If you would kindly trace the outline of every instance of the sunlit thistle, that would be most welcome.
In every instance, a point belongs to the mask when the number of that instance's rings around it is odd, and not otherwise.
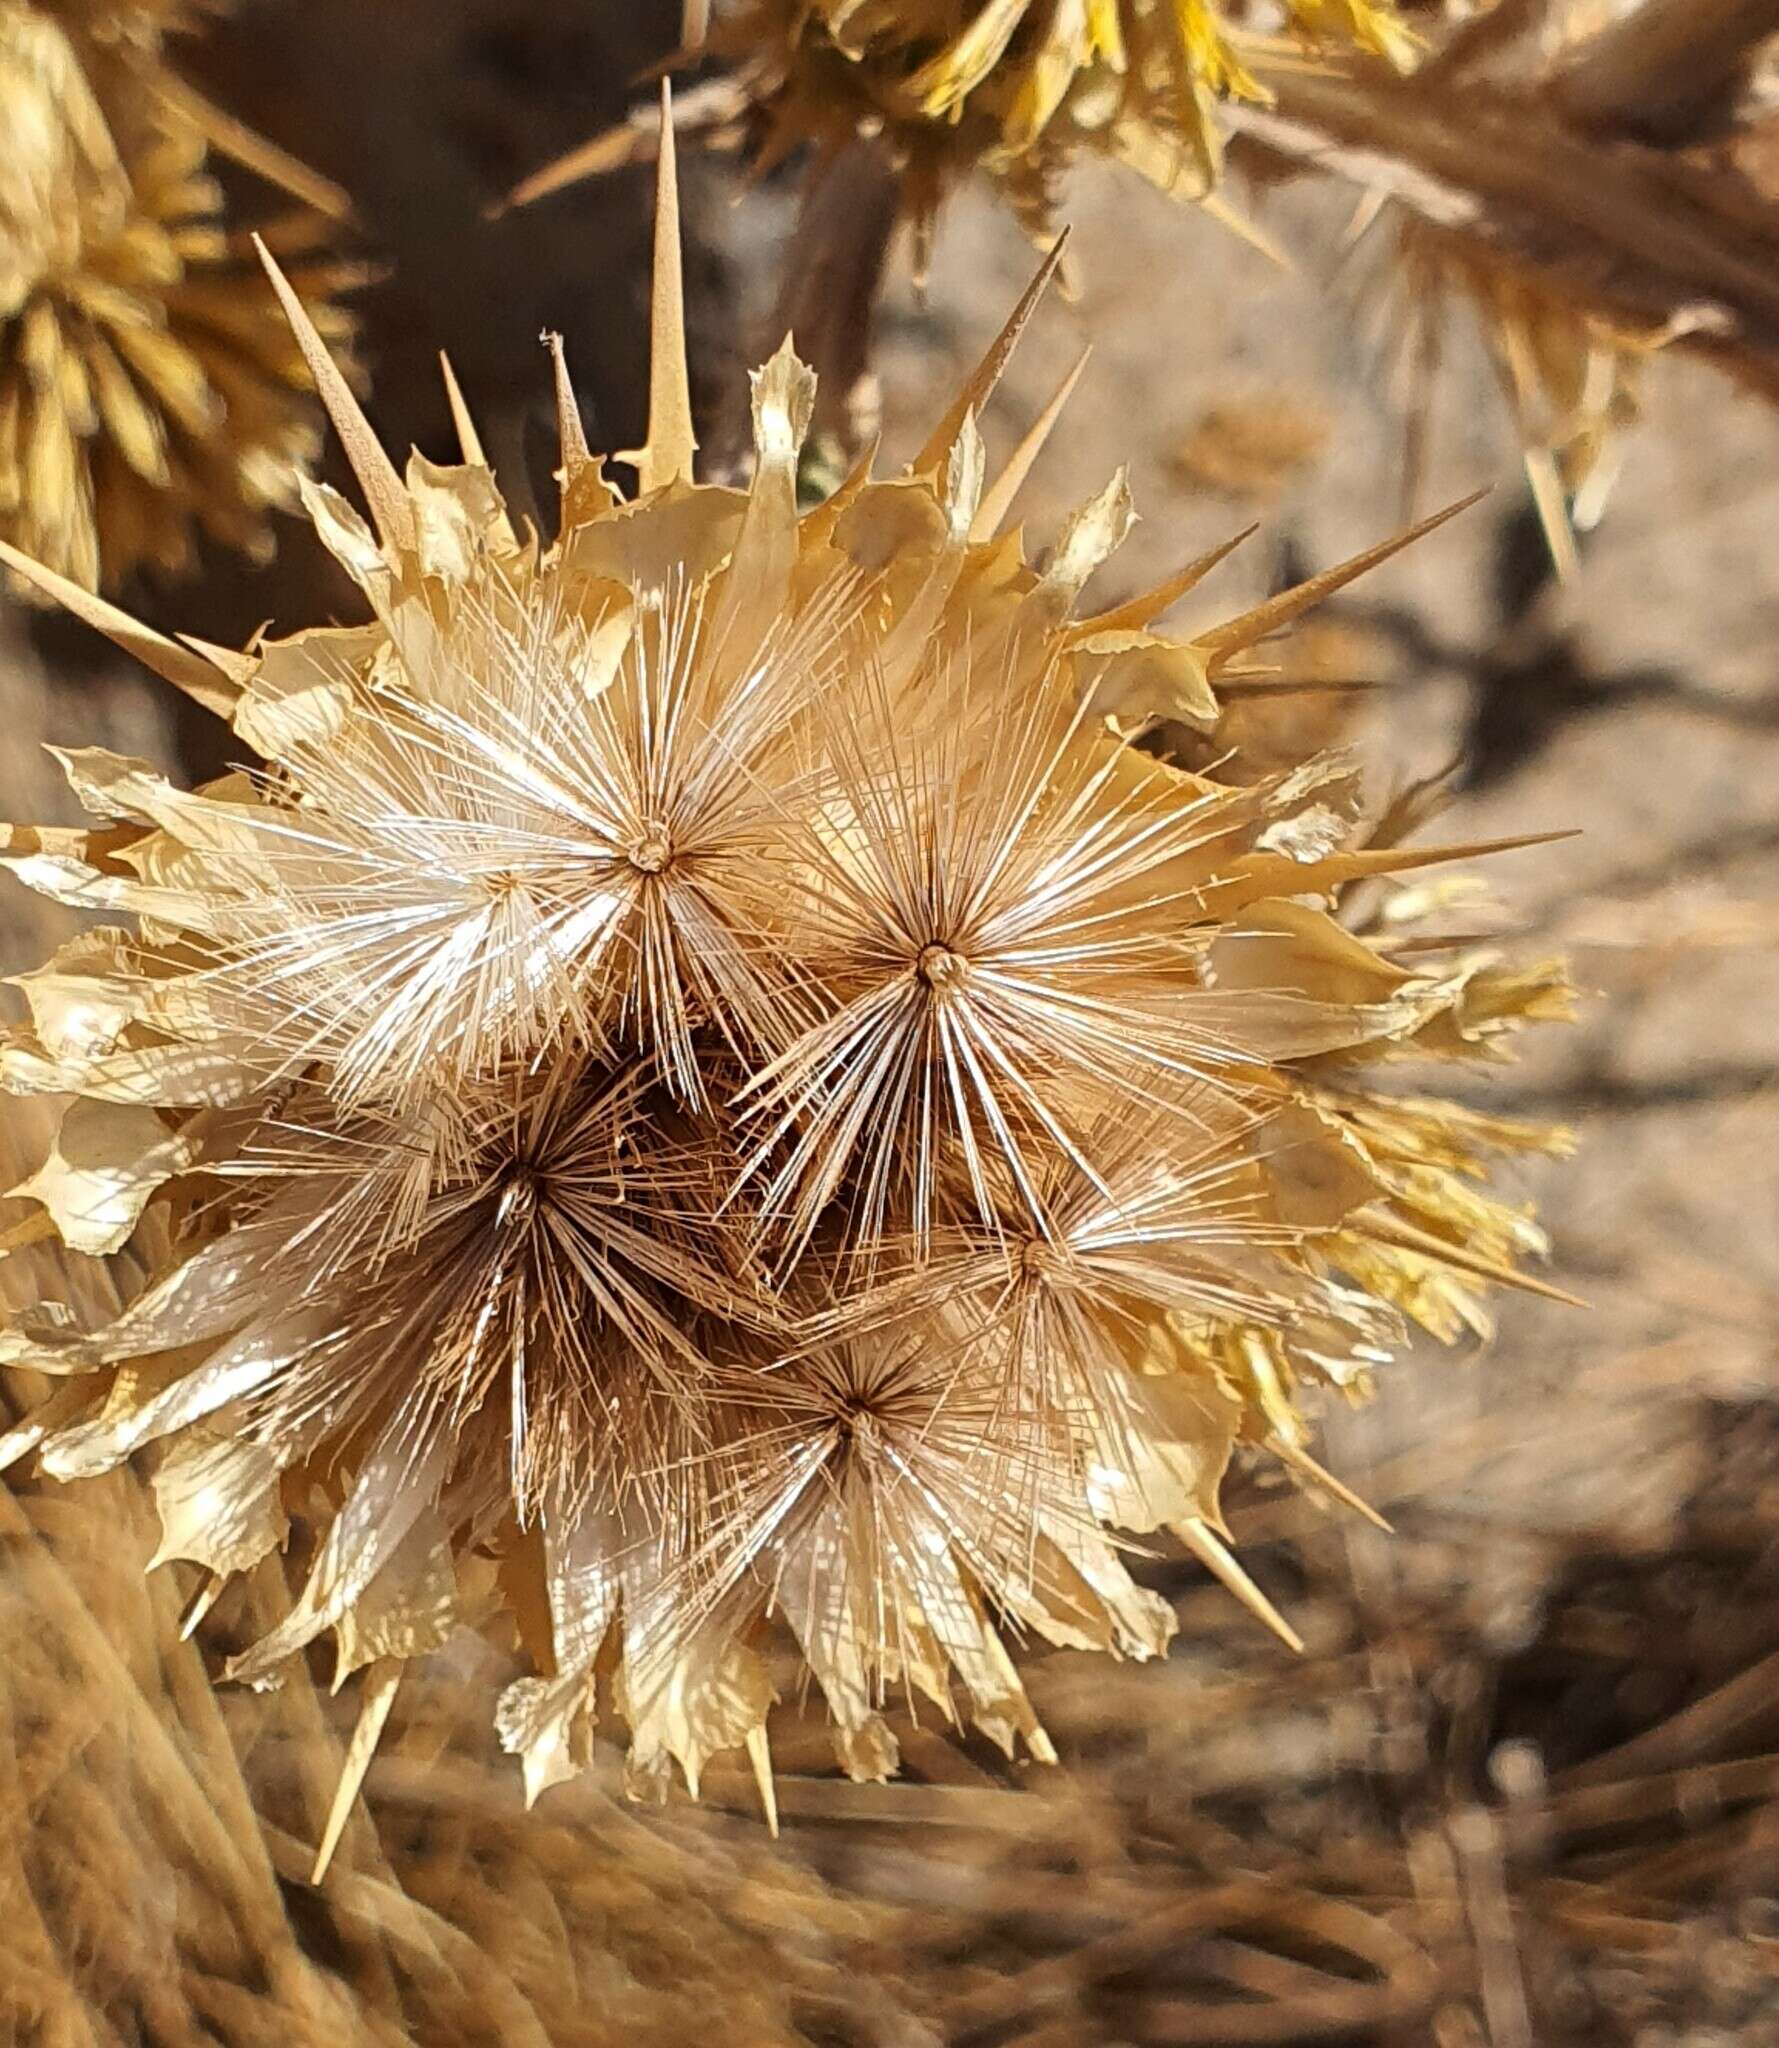
[[[100,750],[63,757],[93,829],[11,829],[5,864],[62,902],[139,921],[84,934],[22,983],[31,1019],[0,1051],[7,1088],[69,1097],[50,1155],[22,1188],[76,1254],[143,1253],[146,1284],[109,1322],[43,1303],[14,1319],[0,1354],[55,1376],[45,1421],[7,1444],[71,1479],[153,1449],[169,1558],[199,1565],[193,1621],[303,1516],[317,1525],[313,1566],[289,1616],[231,1667],[256,1681],[330,1631],[344,1672],[367,1666],[364,1720],[321,1851],[325,1863],[406,1663],[501,1606],[523,1619],[539,1668],[507,1689],[499,1724],[534,1793],[586,1764],[602,1697],[623,1714],[639,1788],[744,1747],[771,1809],[765,1635],[788,1632],[832,1707],[841,1762],[862,1777],[894,1767],[891,1705],[916,1696],[1042,1758],[1053,1754],[999,1630],[1140,1657],[1164,1650],[1174,1617],[1127,1574],[1120,1546],[1165,1529],[1286,1634],[1223,1540],[1217,1487],[1241,1445],[1340,1495],[1305,1449],[1310,1390],[1363,1384],[1410,1315],[1438,1327],[1541,1241],[1476,1179],[1488,1153],[1537,1140],[1428,1098],[1390,1103],[1365,1078],[1380,1058],[1495,1056],[1518,1023],[1562,1011],[1560,975],[1354,929],[1357,884],[1489,849],[1410,851],[1366,837],[1345,765],[1313,762],[1238,790],[1130,745],[1154,712],[1204,728],[1260,668],[1251,650],[1401,539],[1186,641],[1150,626],[1217,558],[1106,614],[1078,616],[1081,589],[1130,524],[1122,479],[1087,504],[1037,571],[1004,527],[1035,441],[988,483],[975,424],[1053,263],[906,474],[797,507],[812,380],[786,346],[754,380],[755,472],[745,492],[694,483],[670,142],[659,217],[651,426],[632,503],[606,485],[562,375],[560,531],[545,545],[510,519],[454,381],[463,461],[394,470],[289,287],[269,268],[369,507],[310,490],[316,526],[365,595],[369,622],[262,641],[246,656],[169,641],[10,547],[0,560],[231,720],[268,765],[193,793]]]
[[[272,548],[271,514],[297,508],[297,475],[320,450],[320,422],[301,353],[244,239],[230,234],[211,157],[216,135],[300,206],[270,232],[321,327],[337,345],[350,337],[350,322],[333,300],[359,279],[357,269],[325,255],[328,216],[344,212],[344,196],[192,95],[162,63],[160,33],[184,11],[164,6],[39,6],[11,0],[0,6],[0,124],[7,162],[0,166],[0,535],[87,587],[114,586],[138,570],[190,570],[200,535],[264,560]]]
[[[1392,0],[1079,0],[1059,7],[1019,0],[901,0],[861,8],[855,0],[718,0],[688,7],[686,20],[733,73],[687,97],[687,123],[722,143],[740,141],[763,169],[808,148],[821,168],[857,139],[882,150],[898,181],[899,205],[924,250],[943,201],[969,174],[986,173],[1035,235],[1049,234],[1060,181],[1078,157],[1095,156],[1122,164],[1164,190],[1204,198],[1218,179],[1221,155],[1219,101],[1268,99],[1246,60],[1283,34],[1301,50],[1361,50],[1406,70],[1419,46]],[[524,180],[514,198],[531,200],[621,161],[639,145],[636,129],[604,135]]]

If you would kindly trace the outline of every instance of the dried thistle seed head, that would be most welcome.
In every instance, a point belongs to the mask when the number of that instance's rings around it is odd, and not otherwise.
[[[137,569],[188,570],[197,533],[258,556],[270,551],[272,511],[296,508],[296,476],[319,449],[319,428],[305,367],[267,281],[226,225],[204,138],[158,65],[151,38],[89,73],[73,32],[37,8],[9,2],[0,8],[0,101],[10,141],[0,179],[0,535],[87,588],[118,583]],[[299,262],[294,275],[332,340],[343,342],[349,325],[328,295],[352,280],[347,269],[310,255],[322,223],[315,217],[287,220],[280,242]]]
[[[793,1251],[839,1197],[856,1203],[851,1227],[868,1248],[894,1217],[909,1216],[921,1247],[944,1200],[943,1157],[960,1158],[977,1219],[994,1222],[1004,1192],[1040,1235],[1052,1228],[1040,1182],[1053,1154],[1090,1171],[1076,1112],[1122,1090],[1128,1102],[1263,1058],[1277,1047],[1277,1006],[1255,999],[1234,1006],[1201,980],[1193,944],[1197,891],[1216,871],[1220,845],[1245,824],[1241,801],[1221,792],[1150,802],[1167,773],[1131,782],[1122,749],[1092,738],[1084,713],[1043,670],[1048,650],[1012,639],[1000,656],[1012,670],[1036,667],[1035,687],[1021,703],[918,663],[910,685],[916,721],[878,691],[851,692],[823,736],[834,792],[810,823],[787,900],[788,944],[813,965],[819,1015],[738,1093],[746,1126],[761,1128],[766,1213],[788,1212]],[[1343,1035],[1350,1021],[1305,1001],[1291,1027]]]
[[[278,1244],[261,1279],[304,1289],[316,1340],[258,1389],[235,1389],[245,1427],[284,1464],[358,1428],[401,1431],[421,1457],[427,1444],[448,1437],[459,1487],[484,1494],[493,1520],[575,1514],[595,1500],[609,1507],[671,1492],[671,1464],[703,1436],[706,1367],[697,1336],[700,1321],[746,1301],[717,1263],[703,1163],[644,1066],[566,1059],[542,1071],[497,1074],[456,1107],[459,1125],[449,1157],[405,1143],[402,1126],[292,1116],[250,1140],[226,1166],[237,1208]]]
[[[213,829],[210,897],[191,929],[222,950],[203,991],[218,1020],[290,1065],[326,1059],[338,1095],[410,1111],[445,1084],[467,1086],[495,1055],[524,1061],[557,1045],[647,1040],[670,1088],[687,1103],[704,1096],[695,1033],[705,1021],[743,1046],[777,1041],[800,1013],[770,968],[752,874],[806,771],[792,743],[800,709],[831,673],[827,607],[819,603],[732,668],[702,593],[617,580],[586,560],[541,564],[512,538],[504,513],[441,607],[392,604],[389,633],[322,635],[291,646],[303,708],[321,713],[291,728],[258,805],[202,796],[178,799],[192,830]],[[317,494],[315,508],[361,567],[376,543],[343,505]],[[418,460],[413,475],[447,502],[455,480],[437,481]],[[291,788],[303,797],[296,814],[275,799]]]
[[[797,464],[814,394],[787,348],[755,380],[756,472],[744,492],[694,482],[668,155],[651,424],[633,503],[608,489],[562,378],[562,525],[553,544],[518,535],[454,383],[465,460],[394,470],[284,281],[274,273],[371,515],[310,487],[309,512],[366,597],[367,623],[301,632],[238,657],[168,642],[8,547],[0,558],[231,719],[269,766],[188,794],[140,764],[91,750],[63,757],[93,829],[8,832],[5,864],[61,901],[139,921],[83,934],[23,984],[32,1021],[0,1050],[6,1087],[69,1097],[50,1156],[23,1189],[77,1252],[149,1256],[146,1286],[110,1320],[27,1310],[0,1349],[57,1377],[52,1407],[4,1449],[73,1479],[153,1447],[169,1557],[201,1564],[200,1607],[304,1512],[322,1525],[312,1573],[291,1615],[233,1667],[253,1679],[331,1630],[345,1670],[370,1665],[349,1801],[402,1668],[457,1624],[457,1567],[487,1553],[540,1667],[506,1693],[499,1724],[535,1792],[585,1762],[602,1672],[612,1670],[639,1786],[743,1745],[771,1802],[761,1631],[788,1629],[832,1706],[843,1764],[866,1777],[894,1767],[886,1697],[908,1683],[1004,1742],[1051,1754],[997,1627],[1137,1657],[1163,1649],[1172,1617],[1128,1578],[1118,1544],[1165,1527],[1282,1631],[1218,1534],[1217,1484],[1240,1443],[1337,1492],[1306,1451],[1305,1393],[1352,1383],[1385,1360],[1403,1314],[1443,1330],[1538,1242],[1473,1181],[1487,1151],[1529,1140],[1436,1101],[1374,1097],[1366,1074],[1382,1058],[1496,1056],[1516,1025],[1561,1008],[1554,977],[1434,945],[1398,961],[1399,920],[1366,933],[1360,884],[1483,849],[1404,850],[1359,824],[1347,765],[1312,761],[1237,789],[1156,760],[1125,741],[1155,711],[1206,728],[1258,667],[1253,648],[1398,541],[1183,643],[1149,626],[1216,558],[1105,614],[1081,616],[1081,589],[1130,524],[1121,478],[1082,508],[1037,570],[1004,527],[1013,485],[987,482],[975,418],[1031,309],[1027,301],[907,472],[798,510]]]

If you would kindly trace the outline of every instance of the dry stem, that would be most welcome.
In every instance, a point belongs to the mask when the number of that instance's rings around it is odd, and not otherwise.
[[[1402,80],[1378,64],[1311,69],[1279,59],[1261,66],[1275,104],[1231,111],[1242,133],[1288,158],[1391,194],[1440,227],[1457,231],[1541,281],[1552,293],[1643,333],[1703,352],[1769,396],[1779,396],[1779,203],[1760,175],[1758,128],[1685,152],[1629,137],[1626,127],[1647,134],[1719,93],[1779,21],[1777,0],[1659,0],[1584,48],[1547,91],[1457,75],[1436,63],[1420,76]],[[1673,38],[1688,37],[1683,58]]]

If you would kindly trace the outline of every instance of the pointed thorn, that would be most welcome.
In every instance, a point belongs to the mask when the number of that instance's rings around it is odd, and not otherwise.
[[[490,467],[478,432],[448,355],[441,349],[439,360],[448,402],[463,461],[469,466]]]
[[[747,1754],[760,1795],[762,1806],[770,1835],[777,1840],[780,1830],[775,1781],[772,1767],[767,1730],[763,1722],[750,1729],[745,1739]]]
[[[1283,245],[1271,236],[1255,221],[1214,191],[1198,199],[1198,208],[1289,276],[1297,275],[1297,267]]]
[[[1530,491],[1557,577],[1561,583],[1572,583],[1579,572],[1579,560],[1573,524],[1561,476],[1554,454],[1546,448],[1531,446],[1523,450],[1523,460]]]
[[[180,642],[212,665],[238,690],[243,689],[253,680],[259,665],[252,656],[207,641],[195,635],[183,632],[176,635]]]
[[[210,148],[333,222],[347,224],[354,220],[352,199],[343,187],[323,176],[255,130],[244,125],[183,81],[158,68],[152,74],[155,95],[199,133]]]
[[[603,131],[521,180],[503,197],[484,207],[484,217],[492,220],[584,181],[645,160],[656,152],[660,143],[654,131],[625,121]]]
[[[1390,194],[1386,186],[1381,184],[1363,193],[1339,239],[1341,248],[1350,249],[1356,246],[1369,231],[1389,204]]]
[[[1171,1525],[1183,1543],[1242,1604],[1281,1639],[1294,1653],[1302,1653],[1305,1644],[1202,1518],[1190,1517]]]
[[[565,489],[592,459],[579,407],[566,361],[564,345],[560,332],[547,332],[544,338],[551,354],[564,485]]]
[[[1003,328],[928,441],[909,466],[909,474],[918,476],[943,468],[967,418],[981,410],[999,382],[1037,306],[1061,264],[1071,232],[1065,226]]]
[[[1391,1215],[1367,1209],[1353,1219],[1354,1225],[1375,1239],[1499,1284],[1577,1309],[1589,1309],[1592,1304],[1550,1283],[1465,1249]]]
[[[1220,664],[1262,640],[1341,589],[1471,507],[1488,494],[1487,488],[1477,491],[1369,549],[1276,596],[1236,618],[1199,636],[1193,644],[1209,657],[1213,675]]]
[[[1547,832],[1516,835],[1419,850],[1407,850],[1411,863],[1416,865],[1463,859],[1487,857],[1511,851],[1560,842],[1582,836],[1582,828],[1566,828]],[[1381,853],[1394,849],[1379,849]]]
[[[180,1641],[190,1641],[215,1603],[227,1583],[225,1576],[211,1571],[206,1577],[192,1597],[179,1622],[178,1634]]]
[[[0,541],[0,562],[153,671],[223,718],[232,718],[237,694],[211,663],[135,620],[99,596]]]
[[[1351,884],[1382,876],[1397,876],[1436,866],[1495,857],[1501,854],[1579,836],[1572,830],[1413,849],[1402,847],[1363,848],[1307,862],[1272,853],[1245,856],[1221,879],[1205,884],[1196,899],[1202,916],[1266,895],[1328,895]]]
[[[1391,1523],[1369,1503],[1329,1472],[1303,1448],[1276,1434],[1266,1438],[1266,1445],[1282,1461],[1298,1472],[1309,1482],[1386,1534],[1394,1534]]]
[[[398,474],[295,291],[258,235],[253,244],[277,295],[319,395],[364,494],[372,519],[386,548],[409,552],[417,545],[412,506]]]
[[[319,1887],[324,1880],[384,1728],[405,1668],[400,1659],[382,1659],[372,1665],[367,1673],[359,1718],[350,1741],[313,1869],[311,1882]]]
[[[648,440],[638,459],[640,489],[644,494],[678,480],[692,480],[696,443],[692,417],[684,306],[683,265],[671,83],[662,80],[661,134],[656,205],[651,333],[651,374]]]
[[[1018,494],[1076,388],[1093,352],[1091,344],[1084,348],[983,499],[972,527],[972,539],[980,543],[997,536]]]
[[[492,467],[452,364],[442,349],[438,359],[463,463],[469,466],[482,468],[493,475]],[[510,515],[502,503],[496,519],[495,534],[500,543],[510,547],[517,546]]]
[[[1189,592],[1259,530],[1259,521],[1254,523],[1193,560],[1161,584],[1111,610],[1080,622],[1080,629],[1084,634],[1143,629]]]

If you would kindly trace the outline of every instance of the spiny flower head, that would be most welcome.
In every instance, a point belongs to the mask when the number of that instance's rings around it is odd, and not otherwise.
[[[1060,176],[1078,154],[1100,154],[1125,164],[1164,189],[1208,193],[1219,169],[1218,100],[1268,98],[1241,55],[1249,26],[1285,28],[1311,47],[1357,47],[1407,69],[1417,45],[1391,0],[1287,0],[1271,10],[1228,0],[1078,0],[1062,7],[1022,0],[737,0],[715,8],[710,48],[736,65],[736,93],[706,95],[695,118],[720,126],[738,121],[757,130],[755,155],[767,166],[808,145],[826,159],[859,135],[879,140],[900,173],[903,209],[925,240],[944,196],[974,169],[988,171],[1035,234],[1048,233]],[[604,138],[527,181],[519,196],[534,196],[611,160],[615,140]]]
[[[0,8],[0,115],[6,124],[7,162],[0,169],[0,534],[89,588],[118,583],[139,568],[189,569],[197,531],[256,556],[271,549],[270,513],[296,507],[295,477],[320,448],[304,362],[252,253],[228,231],[206,137],[212,113],[164,70],[159,53],[160,10],[53,9],[8,0]],[[273,239],[299,263],[295,276],[336,343],[349,326],[328,296],[353,281],[351,270],[313,255],[324,221],[307,211],[282,222]],[[312,193],[319,184],[230,129],[235,146]]]
[[[999,1629],[1135,1657],[1163,1651],[1173,1617],[1128,1576],[1122,1547],[1167,1529],[1280,1628],[1223,1543],[1216,1490],[1242,1445],[1338,1492],[1305,1449],[1304,1391],[1363,1382],[1414,1316],[1442,1330],[1540,1241],[1472,1176],[1532,1134],[1368,1086],[1379,1058],[1492,1056],[1518,1021],[1561,1009],[1561,976],[1434,944],[1404,962],[1342,921],[1354,886],[1452,858],[1365,839],[1342,763],[1311,761],[1234,788],[1132,746],[1156,713],[1215,734],[1218,698],[1262,671],[1250,650],[1396,542],[1187,641],[1150,626],[1218,557],[1113,611],[1083,615],[1081,591],[1130,523],[1121,478],[1083,507],[1036,569],[1005,522],[1035,438],[989,483],[975,420],[1055,261],[908,470],[798,510],[797,466],[814,392],[788,345],[754,379],[755,473],[745,491],[694,482],[670,145],[663,161],[651,430],[626,501],[589,451],[559,354],[561,521],[548,545],[510,519],[454,382],[464,459],[394,470],[289,287],[271,271],[369,509],[306,486],[315,525],[364,593],[368,621],[264,641],[244,656],[167,641],[10,547],[0,559],[228,717],[265,765],[187,793],[141,763],[91,750],[63,756],[91,830],[12,829],[5,863],[61,902],[134,920],[86,932],[22,983],[32,1019],[0,1053],[7,1088],[68,1098],[49,1157],[23,1188],[76,1255],[152,1247],[146,1283],[109,1322],[46,1301],[16,1318],[3,1354],[56,1376],[52,1405],[5,1449],[73,1480],[150,1449],[169,1559],[200,1567],[194,1616],[305,1515],[318,1524],[313,1569],[287,1618],[231,1667],[256,1682],[330,1632],[344,1673],[366,1666],[366,1727],[321,1853],[326,1857],[405,1663],[504,1605],[537,1667],[504,1697],[499,1726],[534,1792],[584,1764],[607,1672],[641,1786],[744,1746],[769,1800],[767,1638],[795,1640],[833,1711],[842,1762],[863,1777],[895,1767],[888,1702],[903,1692],[1051,1756]]]

